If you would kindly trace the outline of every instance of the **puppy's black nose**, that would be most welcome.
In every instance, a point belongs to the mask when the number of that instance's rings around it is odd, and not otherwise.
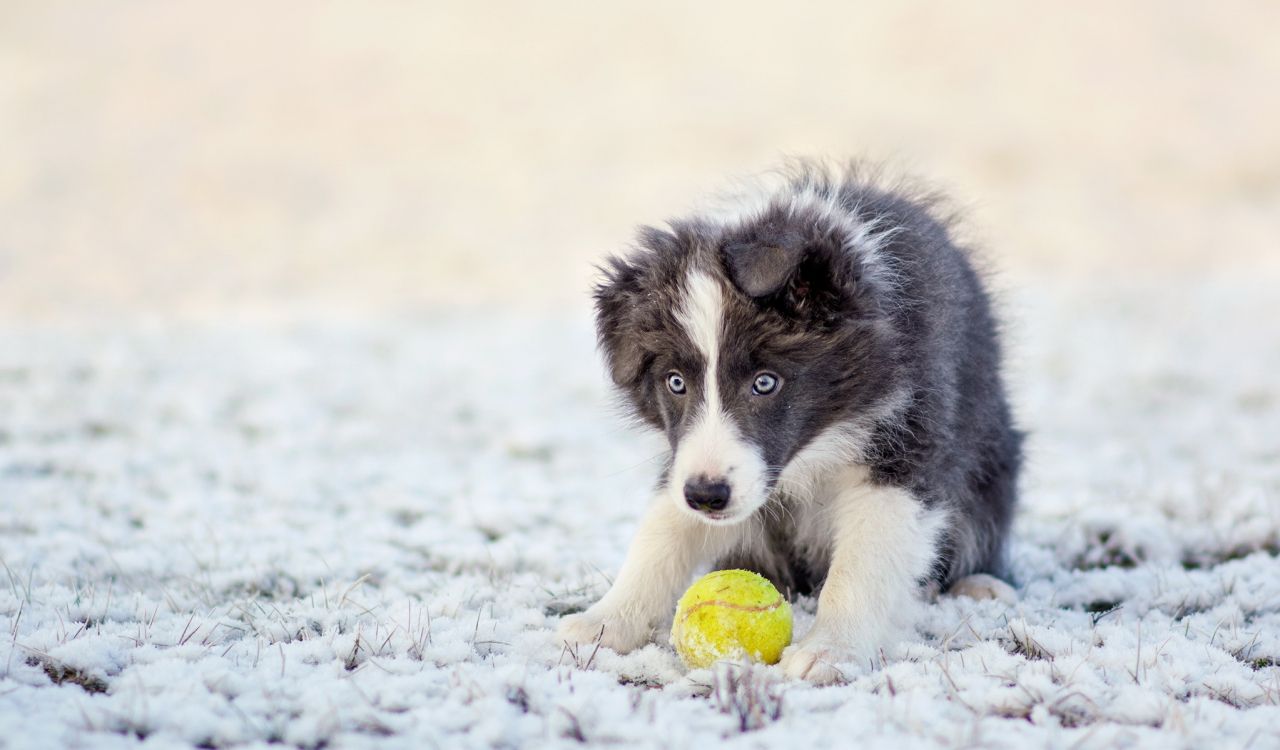
[[[685,485],[684,494],[688,505],[695,510],[702,511],[721,511],[728,505],[731,491],[729,485],[722,480],[702,477],[689,480]]]

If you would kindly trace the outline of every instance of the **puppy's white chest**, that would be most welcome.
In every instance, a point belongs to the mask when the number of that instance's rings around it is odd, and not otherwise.
[[[859,502],[862,493],[857,490],[870,487],[870,469],[856,464],[826,472],[823,476],[815,477],[811,484],[812,492],[806,496],[785,500],[792,523],[792,546],[816,569],[824,569],[828,566],[835,541],[835,516],[842,512],[844,504]]]

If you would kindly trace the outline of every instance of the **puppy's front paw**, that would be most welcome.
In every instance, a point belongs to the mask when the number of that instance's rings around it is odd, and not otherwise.
[[[827,640],[807,638],[800,642],[792,645],[785,650],[779,664],[789,679],[803,679],[817,685],[826,685],[842,682],[846,675],[838,668],[838,664],[847,664],[858,660],[854,650],[841,647]]]
[[[584,644],[593,646],[597,643],[618,653],[626,653],[642,646],[650,640],[651,628],[647,623],[638,625],[617,613],[593,607],[585,612],[563,617],[558,628],[558,637],[567,644]]]

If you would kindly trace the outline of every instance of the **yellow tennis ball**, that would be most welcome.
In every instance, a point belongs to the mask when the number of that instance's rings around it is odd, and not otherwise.
[[[721,659],[745,657],[768,664],[777,663],[792,637],[792,613],[788,602],[768,580],[753,572],[742,570],[721,570],[704,575],[688,589],[678,602],[672,628],[671,642],[686,665],[691,668],[704,668]]]

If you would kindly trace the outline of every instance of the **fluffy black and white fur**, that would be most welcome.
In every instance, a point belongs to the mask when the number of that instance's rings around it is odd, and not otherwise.
[[[816,623],[782,657],[787,675],[823,683],[839,678],[838,664],[873,658],[882,645],[903,633],[923,592],[984,581],[988,590],[1003,584],[979,573],[998,574],[1016,499],[1021,437],[1013,425],[1000,373],[1000,346],[988,296],[967,250],[956,243],[934,197],[853,166],[838,171],[802,163],[753,199],[641,231],[634,252],[611,260],[595,293],[599,339],[614,381],[639,419],[666,434],[671,451],[651,504],[613,586],[596,605],[561,622],[561,637],[627,651],[646,644],[694,573],[704,566],[754,569],[791,594],[819,591]]]

